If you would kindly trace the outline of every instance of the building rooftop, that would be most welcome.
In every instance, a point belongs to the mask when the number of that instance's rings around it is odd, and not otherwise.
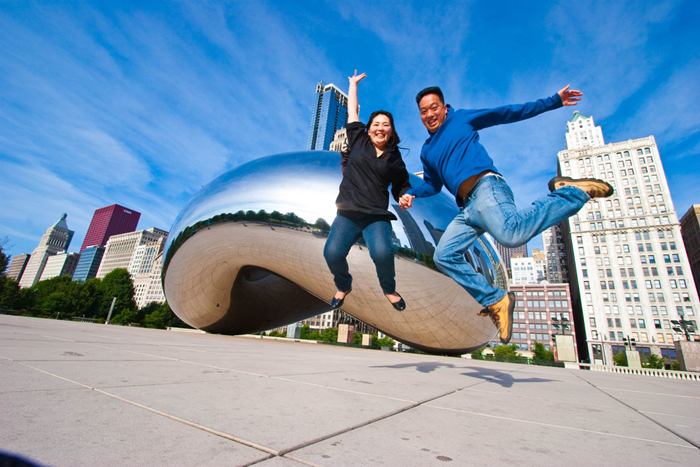
[[[0,448],[40,463],[58,466],[105,465],[401,465],[700,465],[700,386],[699,382],[482,361],[427,355],[368,350],[254,337],[238,337],[102,325],[0,315]]]

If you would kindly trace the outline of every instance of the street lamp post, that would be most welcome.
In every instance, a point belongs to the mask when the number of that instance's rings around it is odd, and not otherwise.
[[[633,351],[636,346],[636,339],[629,336],[627,336],[623,338],[623,342],[625,343],[626,348],[629,348],[630,352],[632,349]]]
[[[673,325],[672,330],[678,333],[683,333],[685,336],[687,341],[691,342],[691,338],[690,334],[696,330],[692,322],[684,319],[684,314],[679,312],[680,320],[671,320],[671,324]]]
[[[570,329],[569,321],[567,317],[563,315],[560,320],[555,316],[551,318],[552,323],[552,327],[557,331],[561,331],[561,335],[566,335],[566,330]],[[556,331],[554,335],[557,335]]]

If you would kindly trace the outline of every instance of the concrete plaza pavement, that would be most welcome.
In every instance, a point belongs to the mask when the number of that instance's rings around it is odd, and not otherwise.
[[[700,465],[700,382],[523,365],[265,339],[134,328],[0,315],[0,451],[19,454],[40,464],[60,466],[107,465],[205,465],[318,466],[371,465],[404,466],[445,465]]]

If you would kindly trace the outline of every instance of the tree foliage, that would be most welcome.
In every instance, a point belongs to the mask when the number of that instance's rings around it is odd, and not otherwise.
[[[533,349],[533,356],[535,360],[550,361],[554,361],[554,355],[552,351],[545,349],[544,345],[539,342],[535,342]]]
[[[514,343],[509,345],[500,345],[496,346],[493,350],[494,355],[494,359],[498,361],[518,361],[521,357],[517,354],[518,347]]]
[[[0,311],[8,313],[14,313],[31,316],[60,319],[86,318],[101,321],[106,320],[113,297],[117,298],[111,320],[111,324],[134,325],[155,328],[180,327],[189,327],[174,314],[167,303],[151,303],[139,310],[135,304],[133,282],[128,272],[124,269],[118,269],[109,273],[102,279],[90,279],[85,282],[73,281],[69,276],[61,276],[40,282],[29,288],[20,289],[17,282],[5,276],[0,276]]]
[[[0,309],[7,310],[16,310],[19,308],[20,296],[20,290],[18,282],[4,275],[0,275]]]
[[[120,310],[120,314],[124,310],[136,311],[136,305],[134,299],[134,291],[133,282],[130,275],[126,269],[118,268],[107,274],[102,280],[100,286],[101,297],[97,318],[106,318],[110,309],[113,298],[116,298],[115,306],[115,310]]]
[[[613,361],[616,366],[622,366],[627,367],[628,365],[628,361],[627,357],[626,352],[622,351],[616,353],[613,357]]]
[[[3,245],[4,242],[0,242],[0,276],[5,276],[5,271],[9,263],[10,257],[7,256],[4,250]]]
[[[643,358],[642,365],[644,368],[663,369],[664,367],[664,360],[661,356],[651,353],[647,357]]]

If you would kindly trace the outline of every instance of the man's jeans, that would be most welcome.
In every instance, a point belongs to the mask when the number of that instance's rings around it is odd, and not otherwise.
[[[324,248],[324,256],[330,270],[333,274],[336,287],[338,291],[346,292],[351,289],[352,281],[347,262],[347,256],[353,244],[362,236],[374,263],[381,288],[385,294],[394,293],[396,289],[395,278],[394,255],[392,247],[392,231],[389,219],[369,215],[365,216],[358,215],[351,218],[338,213],[333,223]]]
[[[440,240],[434,255],[434,260],[438,268],[467,290],[475,300],[485,307],[491,305],[502,299],[506,292],[489,284],[483,275],[475,271],[471,265],[466,261],[464,253],[481,234],[488,232],[500,243],[508,248],[522,245],[549,227],[558,223],[579,211],[590,198],[583,190],[569,186],[562,187],[533,202],[529,208],[522,210],[516,208],[511,189],[500,175],[486,175],[479,180],[468,198],[464,201],[464,207],[448,226]]]

